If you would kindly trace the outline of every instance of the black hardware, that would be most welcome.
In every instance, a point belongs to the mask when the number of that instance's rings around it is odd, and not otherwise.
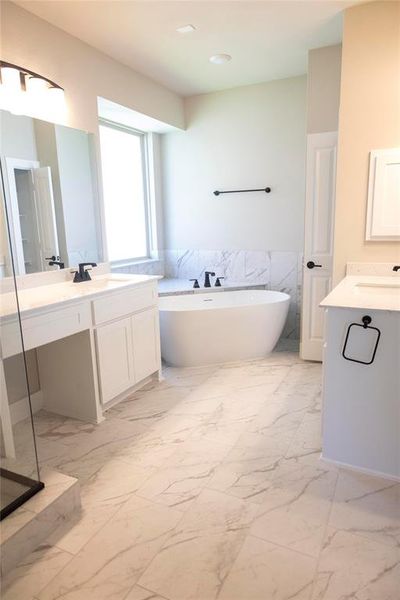
[[[212,193],[217,196],[221,194],[237,193],[252,192],[263,192],[268,193],[272,192],[270,187],[265,187],[267,188],[249,189],[240,190],[220,191],[217,190]]]
[[[321,267],[323,266],[319,264],[315,264],[315,262],[313,261],[308,261],[306,265],[308,269],[312,269],[316,267]]]
[[[50,265],[48,266],[59,266],[60,269],[64,269],[65,265],[64,262],[57,260],[50,260],[48,264]]]
[[[60,261],[61,257],[56,255],[54,255],[50,257],[45,257],[45,260],[54,261]]]
[[[207,288],[211,287],[210,278],[210,276],[214,277],[215,276],[215,272],[207,271],[205,271],[205,276],[204,287],[208,287]]]
[[[347,360],[361,364],[368,365],[372,364],[374,361],[380,338],[381,332],[378,328],[370,326],[372,319],[369,315],[366,315],[361,318],[362,324],[358,323],[351,323],[348,328],[345,339],[343,347],[342,356]],[[352,327],[361,327],[364,329],[369,329],[373,330],[377,332],[376,340],[372,355],[370,361],[363,361],[348,357],[345,353],[349,337]]]
[[[217,277],[215,284],[215,287],[221,287],[221,280],[226,278],[219,276],[221,277]]]
[[[0,521],[13,512],[38,492],[45,488],[44,484],[40,481],[34,480],[23,475],[15,473],[3,468],[0,468],[0,477],[13,481],[27,488],[22,494],[13,500],[7,505],[0,510]]]
[[[97,263],[91,262],[86,262],[82,263],[78,263],[78,271],[74,271],[75,275],[74,276],[73,282],[80,283],[78,282],[90,281],[91,279],[90,275],[87,269],[85,269],[86,266],[95,267],[97,266]]]
[[[200,286],[198,282],[198,279],[191,279],[188,281],[193,281],[194,283],[193,288],[200,288]]]
[[[400,271],[400,265],[396,265],[393,267],[393,271],[396,272]]]

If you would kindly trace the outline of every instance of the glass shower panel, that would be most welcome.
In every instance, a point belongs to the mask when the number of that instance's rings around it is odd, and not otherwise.
[[[41,483],[32,415],[31,399],[39,387],[35,350],[25,352],[24,348],[21,321],[21,315],[9,233],[9,226],[7,210],[4,200],[3,178],[1,179],[0,202],[0,519],[4,518],[45,486]],[[13,275],[5,277],[6,272]]]

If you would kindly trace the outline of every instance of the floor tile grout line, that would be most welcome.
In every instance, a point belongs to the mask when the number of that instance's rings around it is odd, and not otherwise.
[[[336,474],[336,480],[328,513],[322,537],[322,540],[319,551],[315,566],[313,581],[311,592],[311,598],[313,596],[319,570],[320,563],[327,532],[329,526],[329,522],[333,508],[334,501],[336,493],[338,482],[340,470]]]
[[[124,507],[127,502],[131,500],[133,496],[137,496],[137,490],[133,491],[127,499],[119,505],[116,511],[110,515],[107,519],[100,527],[97,531],[93,533],[90,537],[82,546],[77,553],[73,554],[73,556],[77,556],[85,547],[109,522],[112,518],[116,516],[119,511]],[[64,549],[56,544],[52,544],[61,550]],[[144,480],[146,481],[153,475],[149,473],[149,476]],[[141,498],[151,503],[152,501],[145,498]]]
[[[312,559],[316,562],[318,560],[316,556],[309,553],[303,552],[294,548],[293,547],[282,544],[277,543],[277,542],[265,539],[258,535],[253,533],[249,533],[248,537],[253,537],[261,541],[276,547],[286,550],[290,552],[293,552],[302,556]]]
[[[126,503],[120,506],[116,512],[102,525],[100,529],[93,534],[90,538],[80,549],[76,554],[72,555],[71,559],[65,564],[62,568],[51,580],[47,582],[45,586],[41,589],[40,594],[57,578],[55,577],[59,577],[66,568],[71,562],[75,557],[76,559],[84,549],[94,538],[98,534],[102,531],[117,514],[121,510]],[[155,502],[151,501],[152,500],[145,499],[151,504],[158,506]],[[64,550],[58,546],[56,546],[59,550]],[[179,521],[180,522],[184,515],[184,513]],[[127,502],[132,498],[128,498]],[[137,581],[141,578],[141,574],[139,578]],[[148,566],[147,564],[146,570]],[[134,585],[137,583],[136,581]]]

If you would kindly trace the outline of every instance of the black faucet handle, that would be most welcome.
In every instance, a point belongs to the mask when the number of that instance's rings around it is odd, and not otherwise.
[[[395,272],[396,272],[400,271],[400,265],[395,265],[392,270]]]
[[[215,287],[221,287],[221,280],[225,279],[226,278],[222,276],[218,276],[215,283]]]
[[[192,279],[189,279],[189,281],[193,281],[194,283],[193,288],[200,288],[200,286],[198,282],[198,279],[196,278]]]

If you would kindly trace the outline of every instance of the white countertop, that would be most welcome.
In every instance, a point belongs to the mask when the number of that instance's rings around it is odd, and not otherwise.
[[[369,276],[371,275],[346,276],[324,299],[319,306],[326,307],[352,308],[396,311],[400,311],[400,274],[397,273],[392,276]]]
[[[23,289],[18,290],[18,295],[19,307],[21,314],[30,311],[36,310],[47,307],[84,299],[132,286],[140,285],[149,281],[161,279],[159,276],[154,276],[114,273],[109,273],[104,275],[93,277],[91,281],[76,283],[71,281],[67,281]],[[17,310],[15,292],[0,294],[0,317],[4,317],[16,314]]]

